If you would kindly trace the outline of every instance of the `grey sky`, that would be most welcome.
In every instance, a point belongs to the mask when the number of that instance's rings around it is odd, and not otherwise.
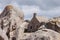
[[[26,15],[31,14],[29,15],[30,18],[32,15],[33,12],[35,12],[36,10],[39,15],[48,16],[48,17],[53,17],[53,16],[60,16],[59,14],[60,14],[60,0],[0,0],[0,9],[3,9],[5,5],[7,5],[7,4],[16,4],[16,5],[19,5],[22,9],[24,11],[25,14],[25,16],[27,18],[27,16]],[[26,8],[28,9],[26,10]],[[31,11],[29,12],[29,11]],[[27,7],[28,7],[28,8]]]

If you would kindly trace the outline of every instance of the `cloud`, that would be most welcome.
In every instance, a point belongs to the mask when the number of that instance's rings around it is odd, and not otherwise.
[[[47,10],[60,6],[60,0],[16,0],[18,1],[14,0],[21,5],[35,5],[39,6],[42,10]]]
[[[56,7],[56,8],[49,10],[41,10],[40,14],[38,15],[46,16],[51,18],[52,17],[60,16],[60,7]]]
[[[40,10],[38,6],[31,5],[33,6],[25,5],[21,5],[21,7],[25,15],[25,18],[28,19],[32,17],[33,15],[33,13],[40,13]]]
[[[0,0],[0,9],[4,8],[7,4],[12,4],[21,8],[23,11],[25,15],[25,18],[30,18],[33,14],[35,12],[39,14],[37,15],[48,16],[49,17],[60,16],[60,0],[2,0],[4,1]]]
[[[49,10],[49,9],[55,8],[55,7],[59,7],[60,6],[60,0],[4,0],[2,1],[2,0],[0,0],[0,3],[2,3],[2,5],[10,4],[12,1],[13,3],[15,2],[18,3],[19,5],[36,5],[36,6],[39,6],[41,8],[41,10]],[[13,2],[13,1],[15,1]]]

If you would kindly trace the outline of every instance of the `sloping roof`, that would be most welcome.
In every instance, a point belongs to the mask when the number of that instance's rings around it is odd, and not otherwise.
[[[37,20],[40,22],[48,22],[48,18],[43,16],[36,16]]]
[[[60,27],[60,17],[53,17],[55,18],[51,18],[49,21],[53,24],[55,24],[55,22],[57,26]]]
[[[60,17],[54,17],[49,20],[49,21],[58,22],[60,22]]]

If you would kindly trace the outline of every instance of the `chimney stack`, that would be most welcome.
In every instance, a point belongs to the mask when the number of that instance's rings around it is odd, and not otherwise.
[[[34,13],[33,17],[36,17],[36,13]]]

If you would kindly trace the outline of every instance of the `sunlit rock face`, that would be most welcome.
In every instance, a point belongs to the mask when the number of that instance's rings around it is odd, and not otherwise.
[[[15,15],[15,16],[19,16],[22,20],[24,18],[24,14],[23,14],[22,10],[21,10],[18,8],[12,5],[7,5],[4,9],[0,16],[1,17],[9,16],[8,14],[12,14],[10,16]]]
[[[49,29],[41,29],[43,30],[39,30],[34,33],[28,34],[30,33],[25,34],[28,36],[26,36],[22,39],[20,40],[60,40],[60,34],[59,33]]]
[[[7,5],[1,14],[0,16],[0,27],[1,29],[4,30],[9,39],[12,40],[14,38],[18,37],[18,33],[19,31],[17,29],[20,28],[20,25],[23,23],[24,20],[24,15],[23,12],[19,8],[16,7],[11,5]],[[18,32],[17,32],[18,31]]]

